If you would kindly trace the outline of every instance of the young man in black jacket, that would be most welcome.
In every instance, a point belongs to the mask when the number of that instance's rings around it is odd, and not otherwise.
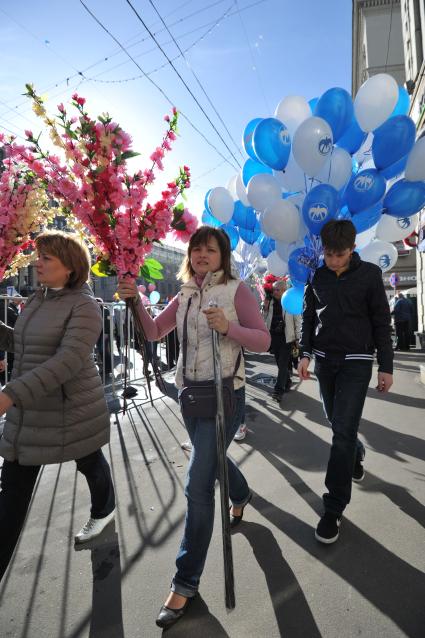
[[[333,431],[332,443],[325,482],[328,492],[323,497],[325,513],[320,520],[315,533],[316,539],[327,544],[335,542],[339,535],[339,527],[343,511],[350,501],[352,480],[361,481],[364,475],[363,464],[365,449],[357,437],[359,424],[371,376],[375,349],[377,351],[378,371],[378,391],[387,392],[392,385],[393,357],[389,307],[385,292],[380,267],[364,261],[354,252],[356,231],[351,221],[343,220],[332,220],[323,227],[321,233],[325,264],[316,270],[311,282],[305,288],[300,350],[301,358],[298,368],[300,380],[309,379],[308,367],[313,354],[315,358],[315,373],[319,382],[321,396],[325,412]]]

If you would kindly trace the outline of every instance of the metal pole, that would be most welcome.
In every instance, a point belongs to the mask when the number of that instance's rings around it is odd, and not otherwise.
[[[218,467],[218,477],[220,490],[222,532],[225,586],[225,600],[226,608],[230,610],[235,608],[234,575],[232,545],[230,529],[229,492],[226,446],[226,429],[223,398],[222,377],[219,337],[219,333],[213,329],[212,334],[214,373],[217,401],[216,429]],[[210,306],[217,307],[216,303],[210,302]]]

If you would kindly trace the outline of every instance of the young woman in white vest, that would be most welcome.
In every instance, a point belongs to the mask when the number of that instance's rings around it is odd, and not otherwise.
[[[159,340],[177,326],[179,340],[182,345],[185,317],[187,324],[186,378],[193,381],[210,380],[213,376],[213,359],[211,329],[220,332],[220,349],[223,377],[232,376],[239,357],[239,366],[234,377],[236,408],[231,419],[226,419],[227,445],[231,442],[240,424],[245,402],[245,376],[243,356],[239,356],[243,348],[256,352],[266,352],[270,344],[270,335],[261,316],[256,299],[247,286],[231,273],[231,251],[229,239],[222,230],[202,225],[192,236],[179,275],[183,283],[179,293],[161,314],[153,320],[142,305],[138,303],[139,312],[148,340]],[[190,602],[197,593],[212,534],[214,518],[214,489],[217,473],[217,461],[215,425],[213,418],[183,417],[192,445],[185,489],[187,508],[183,538],[176,559],[177,570],[171,584],[171,590],[155,621],[159,627],[168,628],[184,615]],[[242,519],[244,509],[252,495],[245,478],[233,461],[228,457],[229,492],[232,505],[230,526],[235,527]],[[135,280],[120,280],[118,291],[120,298],[139,297]],[[183,350],[181,346],[177,366],[175,382],[180,391],[183,386]],[[216,303],[218,307],[211,307],[210,302]]]

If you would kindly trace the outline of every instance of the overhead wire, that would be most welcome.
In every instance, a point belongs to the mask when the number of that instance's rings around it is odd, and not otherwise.
[[[139,20],[143,25],[161,52],[167,60],[175,73],[201,111],[224,145],[233,158],[237,165],[241,166],[239,161],[234,154],[210,117],[207,113],[204,108],[183,77],[155,36],[143,19],[131,3],[130,0],[126,0],[129,5]],[[84,4],[82,0],[79,1]]]
[[[239,145],[234,139],[231,133],[222,117],[204,87],[198,76],[190,64],[185,54],[159,12],[153,0],[148,0],[150,4],[156,13],[172,39],[181,56],[185,62],[187,67],[190,71],[199,87],[216,115],[239,153],[242,159],[244,158]],[[129,5],[137,16],[138,14],[131,2],[131,0],[126,0]],[[236,2],[233,2],[232,6],[236,6]]]
[[[385,65],[385,72],[387,69],[389,56],[390,42],[392,27],[393,14],[394,0],[391,1],[390,17],[390,21],[388,37],[387,44],[386,60]]]
[[[121,43],[85,4],[82,0],[80,2],[98,25],[117,43],[128,56],[144,75],[149,82],[157,89],[170,105],[174,106],[174,103],[161,87],[150,77],[146,74],[142,68]],[[231,165],[234,170],[238,170],[206,136],[199,129],[180,109],[180,114],[197,133],[203,138],[205,142],[219,154],[224,160]],[[228,148],[227,144],[224,145]]]

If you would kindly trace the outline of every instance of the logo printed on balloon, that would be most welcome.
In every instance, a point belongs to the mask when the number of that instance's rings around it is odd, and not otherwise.
[[[401,218],[397,219],[397,224],[401,229],[405,229],[409,228],[410,224],[410,219],[407,217],[403,217],[405,218]]]
[[[280,139],[283,145],[289,145],[291,144],[291,140],[289,132],[287,129],[282,129],[280,133]]]
[[[308,209],[308,215],[310,219],[314,222],[322,222],[329,215],[329,211],[326,205],[322,203],[315,203]]]
[[[372,176],[370,175],[361,175],[355,179],[353,185],[354,189],[359,192],[363,192],[368,191],[372,188],[374,184],[374,180]]]
[[[391,260],[389,255],[385,254],[384,254],[380,256],[379,260],[379,264],[382,269],[387,268],[390,266]]]
[[[332,148],[333,144],[332,140],[330,137],[326,136],[319,141],[318,148],[320,154],[323,155],[328,155]]]

